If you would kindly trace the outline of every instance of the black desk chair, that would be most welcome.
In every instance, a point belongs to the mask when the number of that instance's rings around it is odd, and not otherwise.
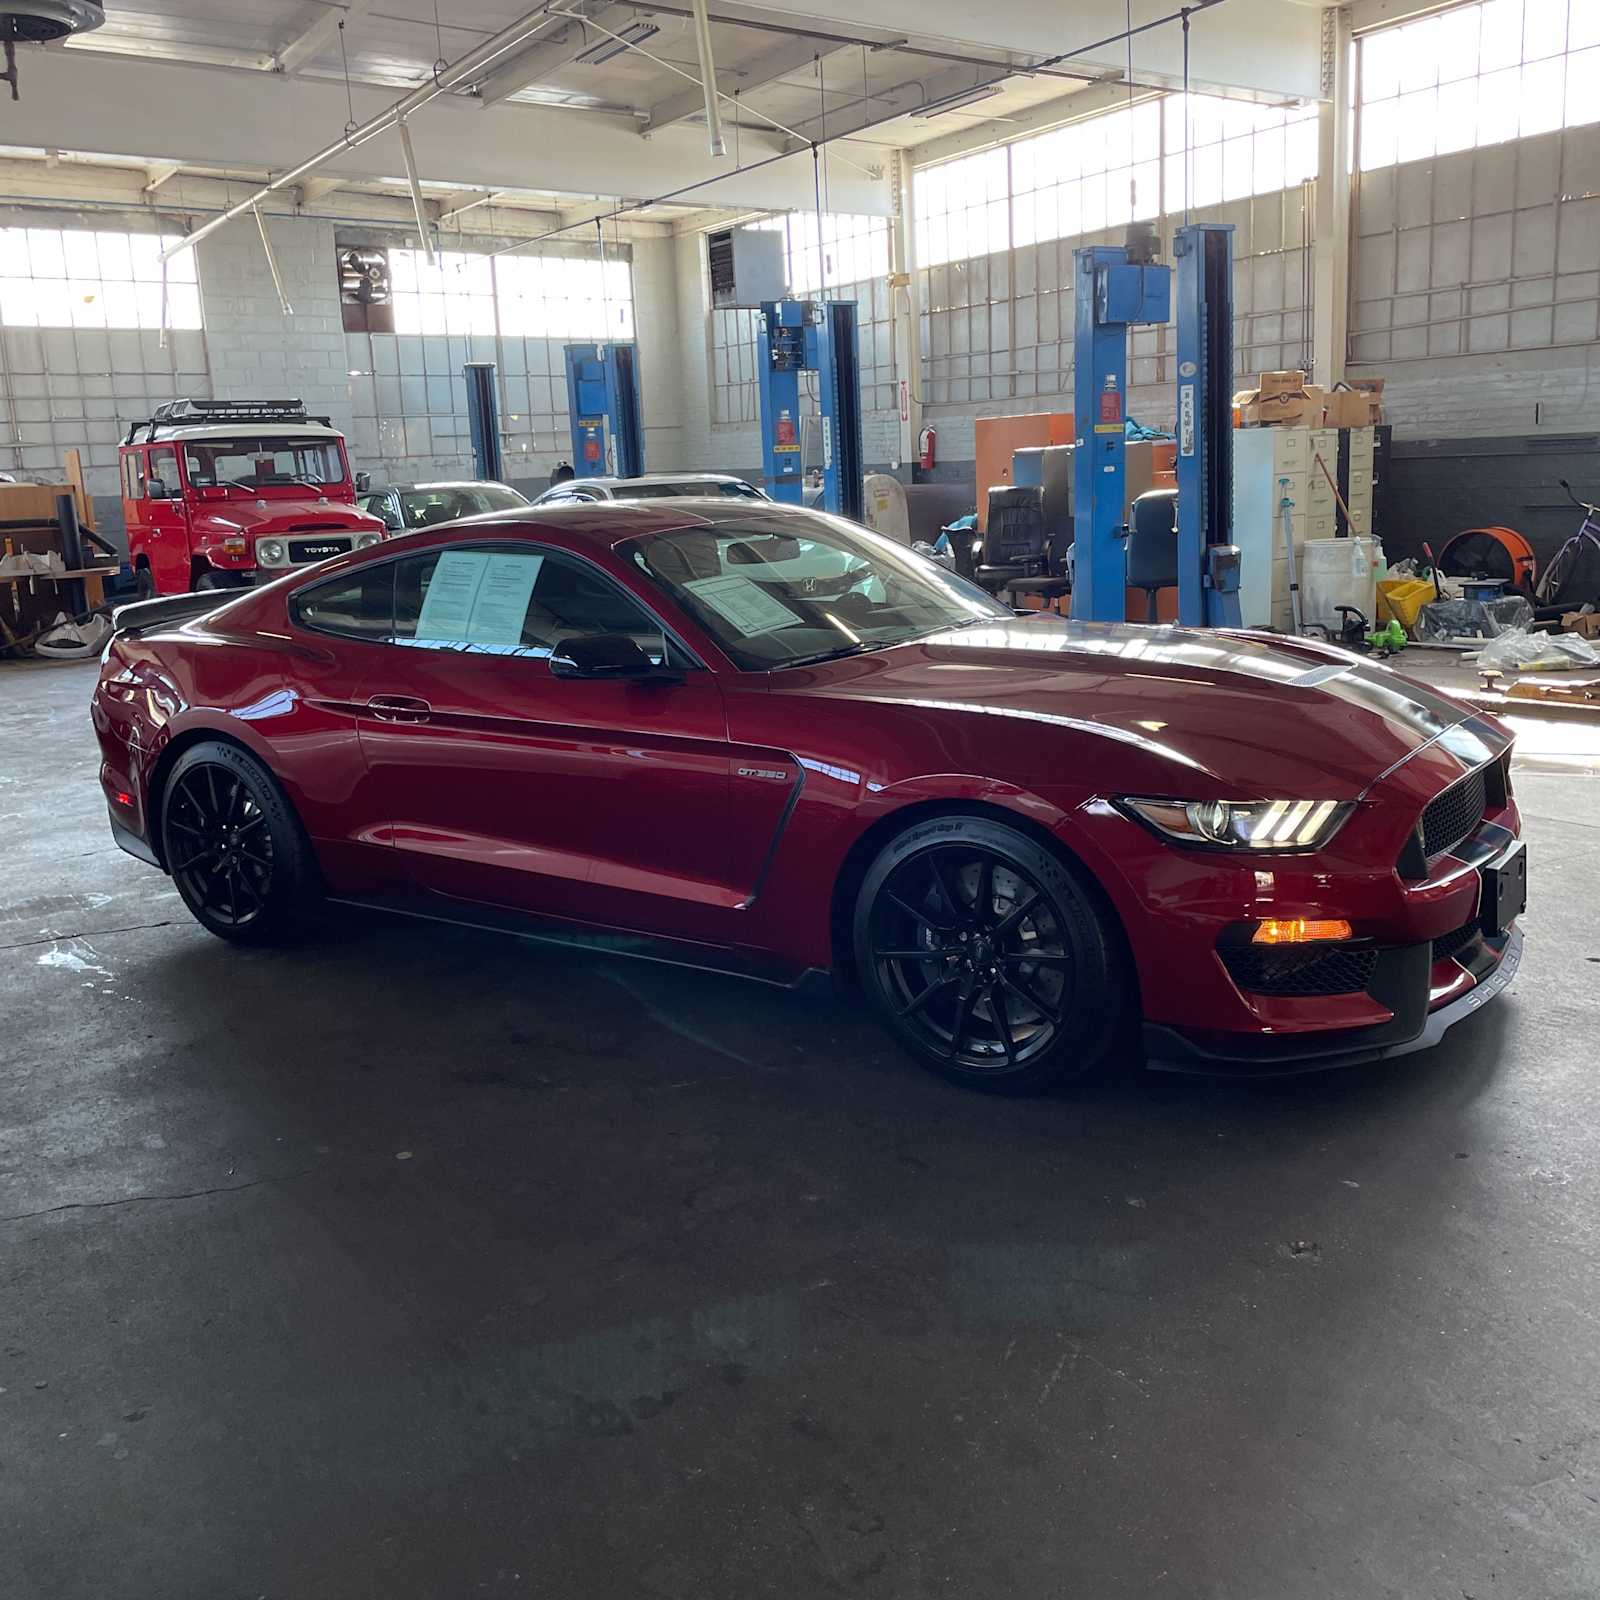
[[[1071,582],[1057,570],[1044,513],[1044,490],[1038,486],[996,486],[989,488],[987,526],[984,537],[982,562],[975,569],[976,582],[992,593],[1038,596],[1044,602],[1069,592]]]
[[[1177,490],[1168,488],[1148,490],[1136,499],[1132,508],[1132,524],[1126,552],[1126,581],[1128,586],[1145,590],[1148,624],[1158,623],[1158,594],[1160,590],[1178,585]]]

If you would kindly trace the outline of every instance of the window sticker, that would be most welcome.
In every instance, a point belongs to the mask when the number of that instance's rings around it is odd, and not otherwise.
[[[475,551],[446,551],[438,560],[428,586],[416,628],[416,639],[506,648],[520,647],[528,605],[543,562],[543,556]]]
[[[686,581],[684,586],[734,626],[744,637],[752,637],[803,623],[799,616],[749,578],[735,574]]]

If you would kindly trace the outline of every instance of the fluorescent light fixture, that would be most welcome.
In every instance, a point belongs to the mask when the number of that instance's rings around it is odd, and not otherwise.
[[[927,118],[951,111],[955,111],[996,96],[1001,92],[1001,87],[995,83],[962,91],[929,102],[909,112],[910,117]]]
[[[607,38],[574,57],[575,62],[593,65],[600,65],[622,54],[631,46],[641,44],[661,32],[658,26],[642,22],[635,22],[622,29],[616,38]]]

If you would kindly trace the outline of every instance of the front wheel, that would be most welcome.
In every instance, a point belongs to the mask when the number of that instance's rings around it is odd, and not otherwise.
[[[1033,1093],[1085,1074],[1107,1056],[1126,1005],[1125,965],[1118,942],[1075,866],[1024,832],[990,819],[956,815],[914,825],[888,843],[866,873],[857,900],[853,932],[860,979],[893,1033],[930,1068],[953,1082],[992,1093]]]
[[[251,754],[223,741],[205,741],[184,752],[174,765],[165,786],[162,807],[162,831],[166,865],[182,898],[195,918],[216,936],[243,943],[272,943],[297,934],[316,895],[317,876],[311,849],[295,813],[270,772]]]

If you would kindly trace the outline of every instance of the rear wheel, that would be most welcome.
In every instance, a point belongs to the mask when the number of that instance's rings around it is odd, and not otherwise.
[[[247,752],[219,740],[193,745],[175,762],[164,790],[162,824],[165,859],[179,893],[196,919],[215,935],[239,942],[269,943],[295,935],[315,898],[317,878],[311,851],[297,817],[267,768]]]
[[[145,601],[157,598],[157,591],[152,571],[148,564],[139,566],[135,574],[136,595],[139,601]]]
[[[861,981],[895,1035],[928,1066],[953,1082],[990,1092],[1019,1094],[1038,1091],[1086,1073],[1106,1057],[1125,1008],[1124,964],[1119,947],[1094,899],[1067,860],[1018,829],[984,818],[948,815],[915,825],[891,841],[868,869],[858,896],[853,935]]]

